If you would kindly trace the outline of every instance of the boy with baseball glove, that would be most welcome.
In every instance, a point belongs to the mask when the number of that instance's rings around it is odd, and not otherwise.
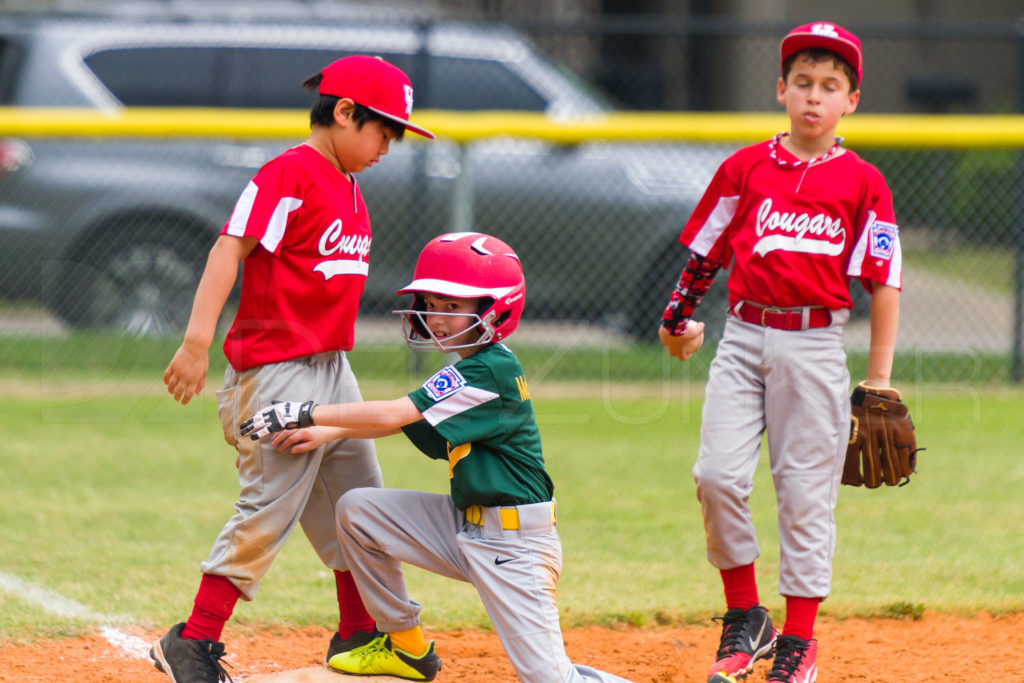
[[[829,594],[836,529],[834,512],[841,480],[853,484],[895,483],[913,470],[916,442],[898,391],[890,386],[901,286],[901,248],[890,192],[880,172],[841,144],[834,132],[841,118],[856,111],[863,69],[860,40],[838,25],[822,22],[796,27],[782,41],[777,97],[789,116],[790,130],[736,152],[722,164],[680,236],[692,252],[665,312],[659,336],[671,355],[685,361],[703,342],[703,325],[691,317],[720,267],[731,267],[728,282],[730,313],[710,371],[702,417],[701,444],[694,472],[705,525],[708,560],[721,572],[726,604],[719,649],[708,673],[708,683],[723,683],[747,676],[759,659],[775,656],[767,680],[773,683],[811,683],[817,674],[814,628],[819,604]],[[762,439],[766,434],[777,500],[780,547],[779,590],[786,600],[785,620],[780,636],[759,599],[754,566],[759,549],[748,503]],[[871,341],[867,377],[853,393],[853,409],[858,423],[851,442],[851,401],[842,332],[853,304],[847,287],[854,277],[871,293]],[[873,470],[860,476],[860,451]],[[884,452],[890,465],[884,469],[876,465]],[[849,453],[851,464],[844,479],[844,461]]]

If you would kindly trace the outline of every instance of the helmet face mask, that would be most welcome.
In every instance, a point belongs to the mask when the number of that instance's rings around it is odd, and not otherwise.
[[[448,352],[485,345],[492,341],[495,330],[476,314],[437,312],[429,312],[413,309],[393,311],[402,316],[403,335],[408,346],[415,349],[436,349],[443,352]],[[443,339],[436,336],[427,324],[427,317],[442,316],[465,318],[472,318],[476,320],[461,331]],[[464,338],[473,331],[479,331],[475,339],[462,343],[457,343],[458,339]]]
[[[525,282],[518,256],[508,245],[494,237],[478,232],[446,233],[431,240],[419,254],[412,282],[396,294],[414,294],[412,308],[393,311],[402,315],[403,334],[410,348],[434,348],[445,351],[481,346],[503,340],[518,327],[525,301]],[[475,317],[476,321],[462,332],[446,339],[438,339],[427,326],[427,315],[455,315],[463,317]],[[454,299],[476,298],[480,300],[476,313],[427,313],[424,293]],[[479,330],[479,337],[470,343],[450,343],[474,328]]]

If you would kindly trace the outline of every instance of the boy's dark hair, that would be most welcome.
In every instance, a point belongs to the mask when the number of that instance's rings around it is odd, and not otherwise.
[[[391,132],[393,139],[399,141],[403,139],[406,128],[398,123],[373,111],[358,103],[354,103],[352,119],[360,130],[364,124],[373,121],[378,121],[383,127]],[[330,126],[334,120],[334,109],[340,98],[332,95],[318,95],[310,110],[310,126]],[[323,77],[319,72],[304,80],[303,87],[309,91],[316,92]]]
[[[813,64],[820,62],[831,60],[835,66],[844,72],[850,83],[850,92],[856,91],[859,87],[857,73],[853,66],[833,51],[823,48],[812,47],[793,53],[782,63],[782,78],[786,80],[794,62],[799,58],[805,58]]]

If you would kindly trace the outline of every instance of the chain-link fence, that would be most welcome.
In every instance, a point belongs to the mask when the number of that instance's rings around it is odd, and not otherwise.
[[[469,143],[405,141],[358,179],[374,221],[374,242],[358,340],[366,349],[399,347],[393,291],[408,279],[419,248],[432,236],[451,229],[474,228],[499,235],[520,252],[528,279],[526,322],[515,343],[547,350],[546,368],[557,361],[575,378],[661,379],[667,370],[653,344],[659,314],[686,256],[677,234],[721,159],[747,140],[720,143],[662,142],[654,129],[634,141],[557,144],[538,139],[489,136]],[[554,54],[622,100],[623,82],[648,91],[636,74],[603,58],[611,35],[627,42],[655,32],[653,24],[527,24],[538,43],[504,29],[430,21],[357,27],[289,23],[266,26],[173,21],[0,19],[0,92],[8,106],[181,106],[307,107],[312,97],[296,86],[304,77],[340,54],[369,51],[397,62],[414,77],[418,107],[545,111],[554,121],[603,111],[605,99],[550,59]],[[45,348],[76,354],[64,341],[87,330],[110,329],[170,340],[180,335],[209,246],[257,167],[302,137],[304,113],[297,112],[294,139],[268,139],[245,131],[246,110],[225,110],[220,116],[238,122],[238,135],[213,138],[117,137],[0,134],[0,343],[43,338]],[[904,248],[904,292],[897,373],[919,380],[978,382],[1020,379],[1024,159],[1018,147],[933,148],[856,147],[858,152],[881,169],[893,190]],[[1021,37],[1012,26],[988,25],[946,30],[862,32],[867,56],[862,111],[935,111],[913,93],[927,91],[943,99],[942,109],[986,113],[1010,110],[1019,96]],[[685,72],[658,72],[660,100],[625,102],[630,106],[774,111],[775,50],[784,26],[667,22],[657,27],[664,64],[680,49]],[[908,60],[940,69],[949,55],[969,78],[921,79],[880,66],[920,52],[923,44],[943,59]],[[862,355],[868,343],[867,298],[854,284],[856,310],[846,335],[852,356]],[[700,309],[715,334],[724,320],[724,273]],[[607,80],[615,70],[625,74],[618,88]],[[705,84],[684,80],[704,73]]]
[[[598,86],[621,107],[648,110],[756,111],[776,109],[775,82],[780,68],[777,57],[780,38],[796,24],[811,20],[756,22],[725,18],[636,16],[565,23],[519,20],[543,49]],[[1021,25],[1013,20],[980,22],[966,16],[964,21],[935,23],[893,21],[844,24],[860,36],[864,57],[864,86],[859,111],[876,113],[993,113],[1019,110],[1024,76],[1020,71],[1022,43]]]

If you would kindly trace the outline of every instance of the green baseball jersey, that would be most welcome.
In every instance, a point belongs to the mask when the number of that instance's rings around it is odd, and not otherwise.
[[[452,497],[457,507],[463,510],[472,505],[492,506],[508,506],[549,501],[553,495],[553,483],[545,470],[540,439],[523,370],[515,355],[502,344],[492,344],[461,360],[438,371],[409,396],[425,419],[402,428],[410,440],[430,458],[448,460]]]

